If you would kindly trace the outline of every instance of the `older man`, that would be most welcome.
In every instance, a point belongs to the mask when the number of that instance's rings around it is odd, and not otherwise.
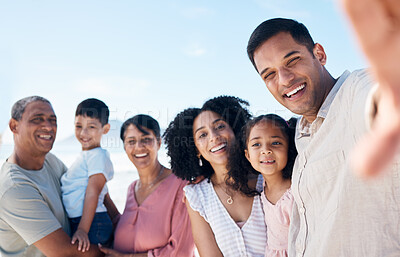
[[[37,96],[32,96],[17,101],[12,108],[9,126],[14,136],[14,150],[12,154],[2,166],[0,174],[0,251],[2,257],[14,256],[102,256],[97,247],[92,245],[89,252],[83,253],[78,251],[76,246],[71,244],[71,240],[69,236],[69,223],[62,204],[60,185],[60,177],[66,170],[65,165],[57,158],[49,152],[52,148],[57,133],[57,118],[50,103],[47,99]]]

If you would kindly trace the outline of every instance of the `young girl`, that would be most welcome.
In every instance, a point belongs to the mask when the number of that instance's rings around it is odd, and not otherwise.
[[[230,176],[233,180],[233,187],[245,193],[249,190],[247,179],[247,173],[256,171],[262,174],[264,181],[264,190],[261,195],[267,228],[267,243],[265,256],[269,257],[274,256],[287,256],[288,240],[288,233],[290,221],[290,215],[293,203],[293,197],[290,190],[292,169],[297,152],[294,143],[294,131],[295,119],[290,119],[291,126],[282,118],[277,115],[271,114],[259,116],[248,122],[242,131],[241,137],[236,144],[236,150],[232,150],[229,161]]]

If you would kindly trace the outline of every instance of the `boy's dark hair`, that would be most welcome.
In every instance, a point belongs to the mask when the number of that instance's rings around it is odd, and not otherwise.
[[[236,97],[230,96],[219,96],[205,102],[201,109],[197,108],[189,108],[178,114],[168,127],[163,136],[167,149],[167,153],[171,160],[170,162],[172,170],[177,177],[191,181],[201,175],[209,179],[214,172],[212,167],[208,161],[201,157],[203,165],[199,166],[199,160],[197,156],[197,150],[194,143],[193,130],[193,124],[196,117],[203,111],[211,111],[216,113],[221,116],[223,120],[227,122],[232,129],[236,138],[239,134],[242,126],[248,121],[251,116],[246,106],[248,106],[248,102]]]
[[[109,115],[109,110],[107,105],[103,102],[102,101],[95,98],[90,98],[83,101],[78,105],[75,113],[75,117],[80,115],[83,116],[92,118],[97,119],[101,122],[102,126],[106,125],[108,123]]]
[[[253,127],[260,122],[265,121],[270,121],[282,130],[283,134],[287,136],[288,140],[288,157],[286,166],[282,171],[282,177],[286,179],[290,179],[292,174],[293,167],[297,154],[294,140],[295,130],[297,119],[292,117],[288,122],[279,116],[274,114],[268,114],[266,115],[261,115],[249,121],[242,129],[241,136],[237,138],[234,146],[230,150],[228,165],[229,172],[228,173],[230,183],[233,188],[240,191],[248,196],[255,195],[254,190],[249,188],[248,181],[249,173],[258,174],[260,173],[255,170],[245,156],[245,150],[247,146],[250,133]]]
[[[120,132],[120,137],[123,142],[125,138],[125,132],[127,128],[131,125],[133,125],[140,131],[144,134],[147,135],[150,133],[143,128],[145,128],[152,131],[158,140],[160,139],[160,128],[159,123],[155,119],[148,115],[143,114],[139,114],[132,117],[127,120],[122,124]]]
[[[313,56],[313,49],[315,44],[307,28],[303,24],[296,21],[292,19],[278,18],[274,18],[263,22],[253,31],[248,42],[247,49],[247,53],[249,58],[253,65],[258,72],[254,59],[254,53],[261,45],[272,37],[276,35],[281,32],[286,32],[290,34],[295,41],[299,44],[304,45]]]

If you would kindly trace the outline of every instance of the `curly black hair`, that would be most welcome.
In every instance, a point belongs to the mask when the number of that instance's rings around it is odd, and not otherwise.
[[[251,120],[242,128],[240,136],[236,140],[234,145],[230,150],[228,161],[228,180],[233,189],[240,191],[247,196],[253,196],[259,193],[248,186],[248,180],[249,174],[259,174],[259,172],[255,170],[245,156],[245,151],[247,147],[249,135],[253,127],[261,121],[271,121],[282,130],[282,132],[288,137],[288,158],[286,166],[282,171],[282,177],[289,180],[291,177],[294,163],[297,153],[294,140],[295,130],[297,119],[293,117],[288,122],[279,116],[274,114],[268,114],[266,115],[261,115]]]
[[[252,117],[246,107],[249,105],[248,102],[236,97],[230,96],[218,96],[205,102],[202,108],[190,108],[186,109],[177,115],[174,120],[170,123],[163,136],[167,149],[167,153],[170,158],[170,162],[172,170],[176,176],[189,181],[193,181],[199,176],[203,176],[209,180],[214,171],[209,162],[201,157],[203,165],[199,166],[199,160],[197,156],[197,150],[194,142],[193,125],[195,119],[202,111],[211,111],[216,113],[221,116],[223,120],[227,122],[233,130],[235,137],[239,136],[242,127]]]

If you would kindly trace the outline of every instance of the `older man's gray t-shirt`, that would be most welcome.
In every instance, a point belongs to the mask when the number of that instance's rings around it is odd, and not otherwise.
[[[47,155],[42,169],[37,171],[23,169],[17,165],[7,162],[4,163],[0,172],[0,251],[2,257],[13,256],[45,256],[32,244],[60,228],[63,228],[66,233],[69,234],[69,223],[61,199],[60,178],[67,169],[65,165],[56,157],[49,153]]]

